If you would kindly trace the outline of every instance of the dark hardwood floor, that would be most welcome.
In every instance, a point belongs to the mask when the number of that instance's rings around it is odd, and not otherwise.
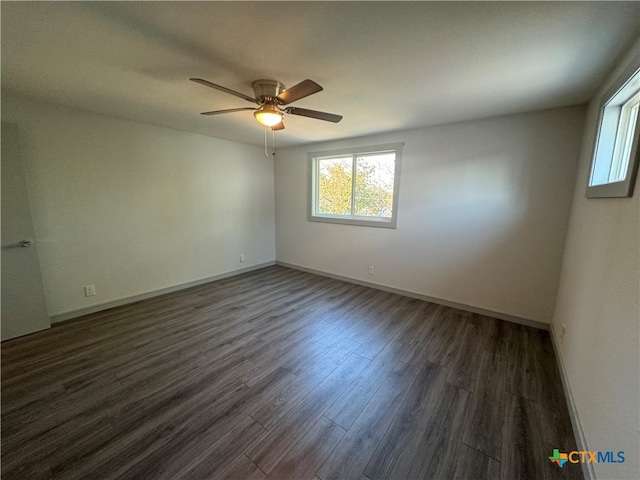
[[[53,329],[2,343],[2,480],[40,478],[81,479],[361,479],[535,479],[582,478],[579,464],[558,467],[548,459],[555,447],[566,452],[577,449],[548,332],[282,267],[275,266],[54,325]]]

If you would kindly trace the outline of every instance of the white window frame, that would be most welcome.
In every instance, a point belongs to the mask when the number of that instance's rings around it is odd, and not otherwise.
[[[308,153],[309,175],[309,200],[308,217],[309,221],[388,228],[397,228],[399,188],[401,160],[403,143],[395,143],[380,145],[350,148]],[[393,191],[392,214],[390,218],[367,216],[318,214],[318,180],[319,159],[330,157],[352,157],[352,164],[355,169],[355,160],[358,155],[382,153],[395,152],[394,186]],[[355,189],[352,189],[352,197],[351,202],[353,208]],[[352,179],[355,183],[355,174]]]
[[[587,198],[632,197],[640,156],[640,118],[635,117],[635,128],[631,124],[637,111],[633,111],[634,102],[637,100],[640,89],[640,56],[616,78],[612,85],[601,98],[600,108],[591,166],[586,192]]]

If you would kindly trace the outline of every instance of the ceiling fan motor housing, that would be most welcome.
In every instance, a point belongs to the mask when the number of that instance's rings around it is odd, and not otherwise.
[[[273,103],[278,95],[286,90],[285,85],[278,81],[265,79],[261,79],[253,82],[252,85],[256,99],[259,99],[260,104],[269,103]]]

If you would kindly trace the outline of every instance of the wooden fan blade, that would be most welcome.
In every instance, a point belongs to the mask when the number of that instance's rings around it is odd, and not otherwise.
[[[282,120],[280,123],[272,127],[271,126],[272,131],[277,131],[285,129],[284,123]]]
[[[241,93],[213,83],[203,79],[197,78],[190,78],[191,81],[210,87],[238,97],[248,101],[252,103],[259,103],[256,99]]]
[[[314,94],[323,90],[323,89],[319,84],[309,79],[307,79],[280,93],[276,98],[281,105],[287,105],[307,96]]]
[[[302,116],[311,118],[318,119],[330,122],[337,123],[341,121],[343,117],[339,115],[306,109],[294,107],[289,107],[285,109],[285,112],[294,115]]]
[[[241,107],[239,108],[229,109],[214,111],[202,112],[201,115],[209,115],[207,116],[214,115],[243,111],[250,110],[256,110],[255,108],[251,107]]]

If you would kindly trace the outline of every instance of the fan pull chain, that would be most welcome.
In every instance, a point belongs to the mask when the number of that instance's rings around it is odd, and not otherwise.
[[[272,155],[275,156],[276,154],[275,133],[275,129],[273,128],[271,128],[272,132],[272,142],[273,148]]]
[[[264,154],[265,158],[269,157],[268,149],[268,145],[267,128],[270,128],[272,132],[272,143],[273,147],[272,154],[274,157],[276,154],[275,134],[275,130],[271,127],[264,126]]]
[[[268,152],[267,139],[267,128],[268,127],[264,126],[264,147],[265,145],[264,154],[265,158],[268,158],[269,156]]]

